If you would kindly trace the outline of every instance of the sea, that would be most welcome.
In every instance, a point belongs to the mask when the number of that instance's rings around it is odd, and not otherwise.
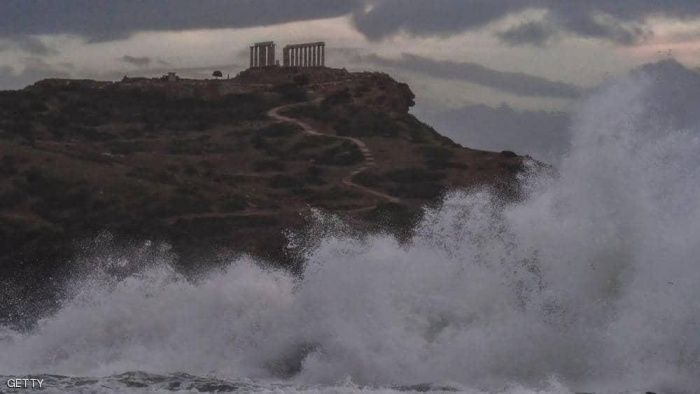
[[[521,177],[523,199],[507,202],[491,189],[450,190],[439,205],[428,207],[409,238],[400,240],[390,234],[359,234],[337,217],[319,210],[312,213],[315,224],[303,233],[290,234],[289,244],[304,252],[304,273],[296,276],[244,255],[194,278],[181,276],[171,265],[175,258],[167,245],[145,240],[116,251],[109,234],[96,237],[90,259],[84,257],[57,311],[39,316],[31,328],[0,327],[0,392],[28,392],[32,389],[7,387],[11,378],[43,379],[41,392],[112,393],[229,392],[262,393],[343,393],[446,392],[528,394],[577,393],[700,393],[700,78],[699,72],[666,60],[608,80],[589,92],[572,108],[571,147],[555,169],[544,171],[532,161]]]

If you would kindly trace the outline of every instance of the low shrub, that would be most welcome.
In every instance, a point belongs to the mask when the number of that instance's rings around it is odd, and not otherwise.
[[[337,134],[341,136],[363,137],[372,136],[397,137],[399,131],[398,127],[394,121],[385,114],[377,112],[357,112],[354,116],[341,119],[334,124],[334,128]]]
[[[443,179],[447,176],[443,173],[429,171],[422,168],[414,167],[405,168],[389,171],[385,173],[385,177],[394,182],[403,184],[410,183],[433,182]]]
[[[220,203],[221,210],[225,212],[232,212],[244,210],[247,206],[247,201],[245,196],[234,194],[226,197]]]
[[[299,188],[303,186],[304,182],[298,177],[282,174],[273,176],[268,183],[270,187],[275,188],[283,188],[287,189],[294,188]]]
[[[337,138],[326,136],[309,135],[304,137],[289,148],[289,153],[297,154],[306,149],[315,148],[332,144],[337,142]]]
[[[286,167],[285,163],[281,161],[275,160],[261,160],[254,162],[253,167],[254,167],[254,171],[259,172],[276,171],[274,172],[284,171]]]
[[[420,182],[416,183],[410,183],[400,184],[390,189],[390,194],[404,198],[427,199],[434,199],[441,196],[445,189],[443,185],[431,182]]]
[[[272,138],[289,137],[299,132],[299,127],[295,124],[284,122],[278,122],[258,130],[256,134],[263,138]]]
[[[301,86],[308,85],[310,81],[309,75],[307,74],[298,74],[293,77],[292,80],[295,84]]]
[[[17,174],[18,170],[16,164],[16,160],[14,156],[10,155],[5,155],[0,162],[0,175],[9,176]]]
[[[454,152],[447,148],[440,146],[426,146],[419,148],[420,152],[425,159],[442,160],[448,160],[454,156]]]
[[[170,144],[167,149],[167,153],[172,154],[202,155],[206,152],[207,142],[197,139],[174,139]]]
[[[178,220],[177,224],[182,230],[192,234],[215,234],[219,233],[223,234],[227,233],[236,228],[245,228],[269,226],[273,226],[279,224],[279,218],[272,216],[253,216],[255,215],[245,216],[211,217],[191,219],[192,220]]]
[[[9,209],[14,207],[20,203],[24,198],[24,194],[16,189],[13,189],[0,193],[0,208],[5,209]]]
[[[326,183],[323,178],[324,172],[325,172],[323,168],[314,165],[308,168],[305,179],[307,183],[317,185],[321,185]]]
[[[133,153],[142,152],[147,152],[151,150],[149,145],[142,141],[115,141],[108,144],[107,147],[111,153],[116,154],[128,155]]]
[[[364,186],[371,187],[375,187],[381,184],[384,179],[381,175],[371,172],[362,172],[353,176],[352,179],[353,182]]]
[[[452,161],[438,160],[431,159],[425,161],[425,165],[429,170],[434,171],[448,169],[460,169],[465,170],[470,167],[466,164]]]
[[[377,223],[381,223],[384,226],[395,229],[407,229],[412,228],[419,216],[416,212],[411,212],[407,207],[401,204],[388,202],[389,203],[380,203],[375,208],[368,212],[365,217],[369,220]]]
[[[327,120],[329,117],[329,111],[322,109],[318,106],[314,104],[305,104],[301,105],[295,106],[287,110],[282,114],[295,118],[308,118],[322,120]]]
[[[321,103],[321,109],[328,109],[334,106],[339,105],[344,105],[349,103],[352,101],[352,97],[348,89],[346,88],[329,95]]]
[[[316,159],[316,164],[339,166],[348,166],[355,165],[363,161],[364,158],[360,149],[353,143],[349,141],[345,141],[340,145],[324,150]]]
[[[306,89],[302,87],[295,83],[283,83],[275,86],[274,91],[280,94],[285,102],[300,102],[308,100],[308,95]]]

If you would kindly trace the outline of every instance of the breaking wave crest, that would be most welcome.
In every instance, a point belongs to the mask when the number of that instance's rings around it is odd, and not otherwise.
[[[170,269],[168,248],[147,243],[117,259],[111,252],[85,262],[88,274],[77,276],[61,309],[28,332],[0,331],[0,371],[6,374],[48,373],[75,376],[109,376],[135,371],[158,374],[184,373],[235,379],[281,379],[299,384],[335,384],[348,381],[374,387],[407,387],[428,383],[449,382],[478,390],[518,392],[527,390],[621,392],[629,389],[687,393],[700,386],[700,169],[700,115],[694,109],[700,100],[700,76],[671,61],[645,68],[587,98],[574,118],[572,149],[554,178],[529,174],[523,178],[527,197],[520,203],[503,203],[488,190],[450,193],[439,208],[427,209],[412,238],[403,244],[389,235],[350,235],[336,218],[319,214],[320,227],[315,246],[308,250],[303,278],[262,266],[246,256],[194,280],[187,280]]]

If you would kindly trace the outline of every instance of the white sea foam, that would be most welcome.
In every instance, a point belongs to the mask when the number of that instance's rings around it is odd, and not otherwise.
[[[528,197],[519,204],[502,204],[488,190],[450,193],[439,209],[428,210],[409,243],[401,244],[389,235],[350,236],[336,223],[317,235],[317,244],[309,250],[303,279],[262,267],[247,257],[191,282],[169,270],[169,253],[149,244],[116,263],[110,251],[88,262],[96,266],[74,282],[73,293],[55,315],[44,319],[31,333],[5,332],[0,340],[0,370],[4,374],[51,373],[78,376],[111,376],[130,371],[168,374],[178,372],[232,379],[291,379],[284,390],[343,392],[408,386],[425,383],[456,382],[458,389],[513,393],[537,392],[656,390],[664,392],[692,392],[700,386],[700,123],[696,109],[700,92],[700,76],[670,61],[650,67],[600,90],[581,105],[574,122],[572,149],[554,180],[531,175],[524,180]],[[113,268],[120,265],[127,274],[115,275]],[[349,381],[360,386],[348,388],[337,384]]]

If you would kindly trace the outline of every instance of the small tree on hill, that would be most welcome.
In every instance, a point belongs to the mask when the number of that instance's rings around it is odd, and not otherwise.
[[[213,72],[212,76],[216,78],[219,78],[223,76],[221,71],[217,70]]]

